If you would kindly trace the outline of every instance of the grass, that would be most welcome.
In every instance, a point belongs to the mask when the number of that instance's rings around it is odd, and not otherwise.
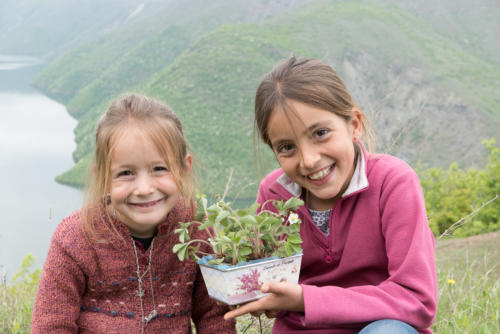
[[[21,268],[12,278],[8,285],[4,274],[0,279],[0,333],[13,334],[30,333],[30,323],[34,297],[36,292],[37,284],[40,274],[40,269],[32,270],[34,262],[33,256],[30,253],[23,261]]]
[[[436,253],[437,257],[438,279],[439,290],[438,315],[432,328],[437,333],[500,333],[500,248],[500,231],[464,238],[439,241]]]
[[[439,292],[438,314],[432,328],[435,333],[443,334],[450,333],[472,333],[477,334],[500,333],[500,247],[500,231],[498,231],[462,239],[454,239],[440,240],[437,244],[436,255]],[[34,295],[40,271],[32,269],[33,259],[30,254],[25,259],[19,272],[7,283],[5,279],[0,280],[0,332],[8,334],[20,334],[29,333],[29,326]],[[237,327],[238,333],[254,334],[260,333],[258,317],[245,316],[238,319]],[[262,333],[270,333],[273,321],[262,315],[261,319],[262,325]]]

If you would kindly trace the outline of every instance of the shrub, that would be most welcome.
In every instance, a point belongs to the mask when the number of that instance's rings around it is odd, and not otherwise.
[[[457,163],[452,163],[447,170],[439,168],[433,168],[423,169],[421,165],[417,169],[424,193],[430,226],[436,236],[442,235],[454,224],[460,221],[455,230],[449,232],[456,236],[463,237],[498,230],[500,226],[499,220],[500,214],[500,200],[493,200],[500,192],[500,149],[495,144],[495,139],[482,141],[489,152],[488,163],[485,169],[479,170],[471,169],[465,170],[459,167]]]
[[[11,334],[22,334],[30,332],[30,327],[33,304],[40,274],[40,269],[33,270],[34,260],[31,254],[24,258],[20,269],[12,278],[8,285],[5,276],[1,278],[0,289],[0,332]]]

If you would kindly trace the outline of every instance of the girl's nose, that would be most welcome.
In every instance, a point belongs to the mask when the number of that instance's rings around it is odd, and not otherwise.
[[[300,167],[303,169],[307,170],[311,170],[315,168],[318,164],[321,158],[319,152],[312,146],[314,145],[306,145],[305,147],[301,148],[300,153]]]
[[[149,175],[141,175],[137,177],[136,186],[134,191],[134,195],[146,195],[150,194],[155,191]]]

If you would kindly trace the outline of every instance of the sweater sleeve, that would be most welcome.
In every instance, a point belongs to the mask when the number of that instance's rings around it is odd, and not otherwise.
[[[320,287],[302,284],[305,304],[305,318],[303,318],[303,326],[323,326],[327,327],[369,322],[381,319],[394,319],[406,322],[418,329],[425,329],[431,325],[435,315],[437,304],[437,284],[434,254],[434,240],[427,221],[424,198],[417,176],[409,166],[406,165],[402,168],[391,169],[384,179],[382,184],[379,203],[380,209],[381,230],[385,240],[385,249],[388,262],[388,278],[376,285],[365,285],[342,288],[334,286]]]
[[[234,320],[225,321],[223,317],[225,313],[229,311],[228,307],[224,305],[220,305],[210,298],[207,292],[203,278],[198,267],[196,278],[194,283],[193,296],[192,319],[196,326],[197,333],[202,334],[231,333],[236,333]]]
[[[35,300],[31,324],[31,334],[44,333],[77,333],[78,328],[76,323],[80,313],[81,298],[84,292],[85,284],[85,276],[78,264],[65,248],[64,235],[59,227],[52,238],[46,261],[44,265]]]

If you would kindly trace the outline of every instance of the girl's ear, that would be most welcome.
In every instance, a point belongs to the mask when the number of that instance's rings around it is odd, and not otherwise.
[[[362,121],[363,116],[362,112],[356,107],[354,107],[352,117],[350,121],[351,122],[352,130],[352,140],[353,142],[357,142],[361,140],[363,129],[363,119]]]
[[[188,170],[188,175],[191,172],[193,163],[193,159],[191,154],[187,154],[185,158],[186,166]]]

